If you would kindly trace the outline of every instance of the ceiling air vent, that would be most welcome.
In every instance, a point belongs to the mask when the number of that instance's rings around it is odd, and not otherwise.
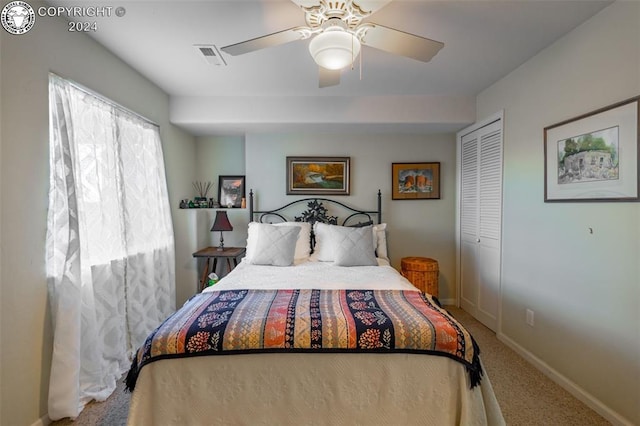
[[[219,49],[214,45],[193,45],[198,51],[202,58],[203,57],[208,64],[219,66],[225,66],[227,65],[224,59],[221,55]]]

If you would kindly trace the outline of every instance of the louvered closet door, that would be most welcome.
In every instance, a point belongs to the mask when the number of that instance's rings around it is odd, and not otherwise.
[[[459,211],[460,237],[459,246],[460,302],[462,307],[495,332],[497,325],[498,306],[500,285],[502,186],[502,121],[498,120],[469,133],[459,132],[460,170],[460,207]]]

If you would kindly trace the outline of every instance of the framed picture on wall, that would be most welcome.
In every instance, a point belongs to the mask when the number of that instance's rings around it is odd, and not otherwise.
[[[417,200],[440,199],[440,162],[423,162],[421,163],[392,163],[392,200]]]
[[[639,167],[640,149],[640,136],[638,125],[640,114],[639,106],[640,96],[544,128],[544,165],[545,173],[544,202],[639,201],[640,173]]]
[[[218,201],[221,207],[236,208],[240,208],[242,205],[242,199],[245,198],[245,176],[219,176],[218,197]]]
[[[287,157],[287,195],[349,195],[350,191],[350,157]]]

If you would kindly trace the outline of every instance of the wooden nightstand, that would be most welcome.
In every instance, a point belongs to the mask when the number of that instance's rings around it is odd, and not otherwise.
[[[222,250],[218,250],[218,247],[209,247],[199,250],[193,254],[193,258],[205,258],[205,260],[202,275],[200,282],[199,291],[202,291],[205,287],[208,280],[208,276],[210,272],[210,262],[213,258],[213,267],[212,271],[216,271],[218,259],[226,259],[227,267],[226,273],[230,272],[238,263],[238,258],[245,254],[246,250],[244,247],[226,247]]]
[[[406,257],[401,259],[401,265],[402,275],[423,292],[438,297],[439,271],[438,263],[435,259],[420,257]]]

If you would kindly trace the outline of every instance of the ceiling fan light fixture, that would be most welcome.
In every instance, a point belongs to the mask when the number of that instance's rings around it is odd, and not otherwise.
[[[343,68],[352,64],[353,60],[359,55],[361,46],[357,37],[346,31],[339,29],[331,30],[327,30],[315,36],[309,43],[309,51],[315,62],[322,67],[331,70],[338,70]]]

